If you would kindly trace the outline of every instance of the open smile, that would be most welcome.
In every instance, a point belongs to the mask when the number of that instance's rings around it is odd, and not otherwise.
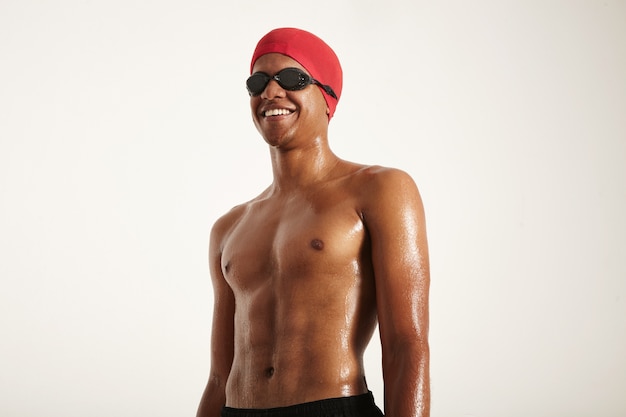
[[[284,116],[293,113],[293,111],[288,109],[282,108],[275,108],[277,109],[271,109],[267,110],[262,114],[266,117],[279,116]]]

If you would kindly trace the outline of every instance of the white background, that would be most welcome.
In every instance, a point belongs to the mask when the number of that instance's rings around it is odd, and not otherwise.
[[[275,26],[297,26],[318,34],[336,50],[344,67],[345,89],[330,130],[331,146],[340,157],[358,162],[393,166],[408,171],[419,185],[426,206],[431,257],[432,415],[465,417],[528,416],[626,416],[626,3],[622,1],[338,1],[290,2],[282,1],[0,0],[0,412],[3,417],[194,416],[209,368],[209,341],[212,294],[207,269],[207,241],[211,224],[229,208],[258,194],[271,180],[268,150],[251,122],[244,82],[256,40]],[[368,381],[382,404],[378,341],[375,335],[368,353]]]

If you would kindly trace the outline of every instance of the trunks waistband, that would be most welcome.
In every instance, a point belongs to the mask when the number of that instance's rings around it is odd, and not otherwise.
[[[371,391],[364,394],[347,397],[332,398],[283,407],[264,409],[243,409],[239,408],[223,407],[221,417],[317,417],[332,416],[351,417],[382,416],[382,414],[375,404]]]

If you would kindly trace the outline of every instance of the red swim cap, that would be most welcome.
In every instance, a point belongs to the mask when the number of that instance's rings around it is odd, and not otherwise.
[[[320,88],[330,110],[329,119],[333,117],[342,89],[342,69],[339,61],[335,53],[323,40],[309,32],[294,28],[279,28],[269,32],[258,42],[251,61],[250,68],[251,73],[256,60],[263,55],[270,53],[278,53],[288,56],[296,61],[304,67],[310,75],[321,83],[330,86],[336,94],[336,100]]]

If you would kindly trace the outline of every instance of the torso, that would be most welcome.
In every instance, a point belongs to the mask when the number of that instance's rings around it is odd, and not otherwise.
[[[368,233],[360,211],[361,196],[366,168],[351,165],[347,174],[319,185],[289,193],[265,193],[256,199],[235,209],[228,232],[222,238],[221,270],[236,299],[234,361],[226,386],[226,406],[242,408],[270,408],[335,397],[360,394],[367,391],[363,366],[363,353],[376,326],[376,307],[374,282],[370,254]]]

